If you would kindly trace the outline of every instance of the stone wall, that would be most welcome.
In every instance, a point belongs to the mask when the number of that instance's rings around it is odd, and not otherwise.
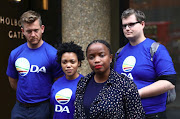
[[[85,51],[88,44],[92,41],[98,39],[102,39],[108,41],[110,44],[110,28],[111,30],[110,19],[111,16],[110,11],[110,0],[62,0],[62,42],[66,42],[73,41],[78,44],[82,46],[84,51]],[[88,63],[86,59],[83,62],[79,72],[85,75],[90,72],[91,72],[91,70]]]

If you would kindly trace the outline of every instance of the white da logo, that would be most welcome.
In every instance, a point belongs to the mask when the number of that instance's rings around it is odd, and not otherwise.
[[[136,63],[136,60],[134,56],[128,56],[124,61],[122,67],[124,72],[130,72],[134,67]]]
[[[72,94],[72,90],[68,88],[65,88],[61,90],[56,93],[55,98],[58,103],[62,105],[55,105],[55,111],[58,112],[65,112],[70,113],[68,106],[62,106],[66,104],[70,101]]]
[[[25,58],[23,57],[19,58],[18,58],[15,63],[16,70],[18,71],[21,76],[23,76],[27,75],[29,71],[32,72],[36,72],[37,73],[42,72],[46,73],[46,69],[45,66],[44,66],[40,68],[36,65],[30,65],[29,61]]]
[[[25,58],[18,58],[15,63],[15,66],[20,75],[23,76],[27,75],[27,73],[28,73],[30,68],[30,64],[28,60]]]

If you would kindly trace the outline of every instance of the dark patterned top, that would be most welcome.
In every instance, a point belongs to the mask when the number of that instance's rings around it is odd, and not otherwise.
[[[112,68],[110,73],[109,78],[93,102],[90,108],[90,119],[144,119],[145,115],[141,102],[140,96],[139,96],[137,88],[133,81],[125,76],[117,74]],[[93,72],[84,77],[79,81],[76,92],[75,109],[74,118],[77,119],[85,119],[87,118],[85,114],[83,103],[83,99],[85,90],[89,80],[94,76],[94,72]]]

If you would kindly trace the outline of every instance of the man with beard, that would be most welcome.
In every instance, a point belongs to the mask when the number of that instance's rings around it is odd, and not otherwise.
[[[9,57],[7,70],[6,74],[7,73],[11,87],[16,91],[16,103],[11,113],[11,119],[15,119],[20,118],[25,119],[29,118],[33,119],[49,119],[50,113],[50,106],[49,101],[50,95],[50,91],[53,81],[58,78],[64,74],[62,70],[60,65],[56,61],[56,56],[57,50],[46,42],[42,40],[42,35],[44,31],[45,27],[42,23],[41,15],[34,11],[30,10],[24,13],[23,13],[20,19],[22,28],[21,29],[27,41],[27,42],[21,45],[12,51]]]

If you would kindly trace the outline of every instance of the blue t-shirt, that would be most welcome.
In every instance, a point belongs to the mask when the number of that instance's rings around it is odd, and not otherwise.
[[[159,46],[156,53],[155,52],[153,59],[153,63],[151,60],[150,48],[152,43],[155,42],[155,41],[148,38],[136,46],[131,46],[129,42],[122,50],[119,54],[117,60],[116,64],[114,67],[115,71],[116,71],[121,74],[123,74],[127,76],[133,80],[139,89],[140,89],[155,82],[157,77],[163,75],[177,74],[176,73],[173,64],[172,60],[166,48],[162,45]],[[141,101],[146,114],[150,114],[165,111],[166,107],[166,103],[167,93],[165,93],[158,96],[156,96],[148,98],[143,98]]]
[[[53,119],[73,119],[73,116],[75,108],[74,106],[75,96],[77,85],[78,82],[83,75],[80,74],[76,79],[72,80],[70,80],[66,79],[66,76],[64,76],[58,79],[53,85],[51,89],[51,96],[50,101],[51,103],[54,107],[54,114]]]
[[[57,50],[53,47],[44,41],[42,45],[38,48],[36,49],[31,49],[27,46],[27,42],[18,47],[12,51],[9,57],[7,71],[6,73],[8,76],[18,80],[16,95],[17,100],[18,100],[23,103],[35,103],[39,102],[44,101],[50,98],[50,92],[53,81],[53,79],[58,77],[64,74],[60,65],[56,61],[56,56]]]

